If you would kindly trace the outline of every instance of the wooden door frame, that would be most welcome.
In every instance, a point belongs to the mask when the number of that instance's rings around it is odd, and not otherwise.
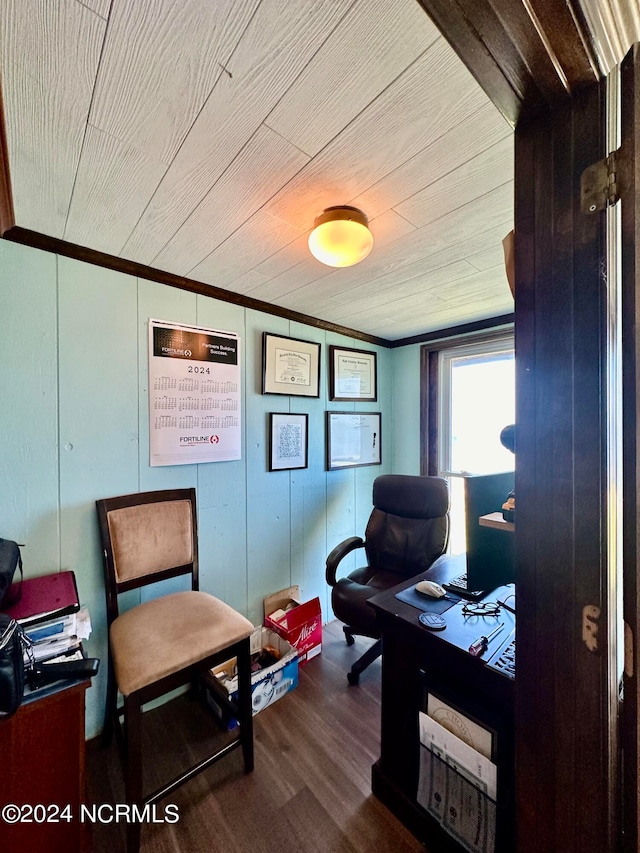
[[[518,676],[516,682],[517,853],[559,849],[566,853],[586,849],[612,852],[617,844],[616,771],[615,721],[611,713],[608,603],[605,385],[606,369],[606,313],[603,276],[605,215],[586,216],[580,212],[580,176],[583,169],[606,155],[604,90],[586,27],[579,11],[561,0],[529,0],[534,20],[522,4],[506,0],[419,0],[496,106],[515,126],[515,154],[517,461]],[[581,638],[585,607],[598,608],[598,648],[591,652]]]

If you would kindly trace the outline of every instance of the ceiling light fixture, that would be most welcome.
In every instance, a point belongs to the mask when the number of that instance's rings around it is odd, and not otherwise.
[[[310,233],[308,241],[310,252],[321,262],[332,267],[344,267],[354,265],[367,257],[373,245],[373,236],[368,227],[368,218],[361,210],[350,206],[341,205],[327,208],[315,219],[313,231]]]

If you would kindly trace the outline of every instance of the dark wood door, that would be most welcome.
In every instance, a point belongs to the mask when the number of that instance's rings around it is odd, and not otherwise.
[[[638,333],[640,318],[640,213],[636,189],[640,152],[640,45],[636,44],[624,60],[621,73],[622,137],[618,160],[617,181],[621,204],[622,238],[622,342],[623,364],[623,608],[625,627],[625,657],[621,711],[621,732],[623,788],[622,807],[623,849],[629,853],[638,849],[638,822],[640,818],[638,772],[640,732],[638,716],[639,705],[638,654],[637,650],[639,599],[638,573],[640,540],[638,533],[638,495],[640,479],[640,424],[638,384],[640,380],[640,339]]]

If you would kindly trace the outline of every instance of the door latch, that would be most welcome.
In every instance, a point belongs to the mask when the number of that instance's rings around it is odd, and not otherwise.
[[[600,615],[600,608],[595,605],[587,605],[583,607],[582,618],[582,639],[589,651],[594,652],[598,649],[598,622]]]

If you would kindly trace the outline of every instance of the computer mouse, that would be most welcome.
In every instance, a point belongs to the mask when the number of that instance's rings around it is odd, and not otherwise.
[[[425,595],[438,599],[444,597],[446,593],[445,589],[439,584],[433,581],[423,580],[418,582],[415,587],[416,591]]]

